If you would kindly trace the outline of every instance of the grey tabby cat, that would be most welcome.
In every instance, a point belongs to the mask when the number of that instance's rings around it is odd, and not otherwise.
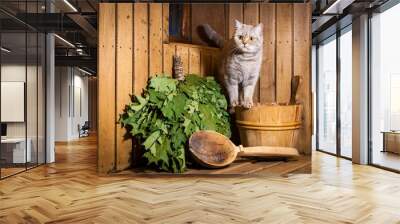
[[[224,81],[228,93],[231,110],[232,112],[236,106],[242,106],[246,108],[251,108],[253,105],[253,93],[258,80],[262,61],[263,39],[263,28],[261,23],[255,26],[243,24],[237,20],[235,20],[235,31],[234,35],[231,39],[226,41],[207,24],[203,25],[203,28],[207,37],[219,47],[223,49],[223,59],[220,68],[220,73],[224,75]],[[241,93],[239,93],[240,87],[242,88]]]

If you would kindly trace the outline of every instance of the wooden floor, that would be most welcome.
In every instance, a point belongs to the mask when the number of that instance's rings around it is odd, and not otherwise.
[[[389,152],[383,152],[376,150],[374,150],[373,155],[373,163],[381,166],[400,171],[400,155],[398,154],[393,153]]]
[[[96,149],[94,138],[78,142],[57,146],[57,163],[40,167],[0,181],[0,223],[175,223],[326,223],[369,223],[377,224],[400,223],[400,175],[368,166],[352,165],[350,161],[340,159],[321,153],[315,153],[313,157],[313,174],[293,174],[286,177],[253,177],[249,176],[216,178],[204,177],[134,177],[130,175],[98,176],[95,169]]]

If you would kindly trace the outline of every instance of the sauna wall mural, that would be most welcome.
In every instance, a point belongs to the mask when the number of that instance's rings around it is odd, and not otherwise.
[[[311,5],[307,3],[290,4],[286,3],[173,4],[161,3],[101,3],[99,8],[98,105],[98,170],[103,174],[127,169],[131,172],[152,174],[161,172],[197,174],[285,174],[293,172],[310,172],[312,121],[311,76],[310,72],[311,58]],[[252,63],[230,65],[243,57]],[[228,69],[232,67],[240,67],[238,71]],[[238,72],[243,76],[232,78]],[[238,57],[234,61],[228,59]]]

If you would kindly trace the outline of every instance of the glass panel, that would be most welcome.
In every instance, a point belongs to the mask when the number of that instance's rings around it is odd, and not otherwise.
[[[27,29],[27,81],[26,79],[27,92],[26,96],[27,96],[26,102],[27,106],[26,108],[27,114],[27,150],[31,151],[30,156],[30,160],[28,160],[27,167],[30,168],[38,165],[38,141],[37,137],[38,133],[38,64],[38,33],[34,30]],[[28,2],[27,9],[27,13],[37,13],[38,9],[37,1],[33,2]],[[35,16],[32,20],[39,18]],[[37,21],[31,21],[35,23]]]
[[[352,34],[351,30],[341,35],[340,40],[340,70],[341,68],[340,77],[340,107],[341,135],[340,137],[341,141],[341,155],[350,158],[352,157]]]
[[[32,167],[37,165],[37,161],[38,153],[37,155],[38,146],[37,142],[38,122],[37,116],[38,116],[37,100],[37,96],[38,90],[37,86],[38,76],[37,78],[38,70],[37,64],[38,60],[37,53],[38,38],[36,32],[29,32],[27,34],[28,42],[27,40],[28,46],[27,78],[27,97],[26,101],[27,105],[27,141],[28,145],[27,149],[31,151],[30,155],[31,157],[28,163],[28,167]]]
[[[0,60],[1,68],[1,106],[2,140],[0,146],[0,178],[14,174],[36,166],[45,162],[45,61],[46,57],[45,50],[45,35],[39,32],[32,27],[20,21],[26,19],[35,24],[38,17],[32,15],[32,13],[43,13],[45,9],[45,0],[39,1],[0,1],[0,7],[6,10],[10,14],[0,12],[0,19],[6,20],[6,23],[0,23],[0,32],[1,56]],[[27,18],[25,13],[31,13],[31,17]],[[16,15],[17,19],[9,15]]]
[[[45,49],[45,35],[39,32],[38,39],[39,37],[38,46],[38,78],[37,76],[38,82],[38,163],[41,164],[45,163],[45,106],[45,62],[46,58]]]
[[[392,8],[380,14],[374,15],[371,20],[372,26],[372,69],[371,86],[372,90],[371,105],[371,110],[372,163],[393,169],[400,170],[400,107],[399,103],[400,89],[400,65],[398,57],[400,50],[400,31],[393,28],[398,26],[400,19],[400,5],[397,5]]]
[[[31,151],[26,151],[26,129],[25,108],[26,78],[27,71],[26,62],[26,32],[21,32],[17,33],[1,33],[1,45],[5,50],[1,50],[1,110],[2,136],[1,145],[2,177],[8,176],[25,170],[26,161],[30,162],[31,156]]]
[[[331,40],[324,43],[319,46],[318,51],[318,124],[318,149],[332,153],[336,153],[336,38],[334,35]]]

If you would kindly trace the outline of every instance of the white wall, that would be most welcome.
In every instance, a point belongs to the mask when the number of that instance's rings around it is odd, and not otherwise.
[[[79,138],[78,125],[83,125],[88,119],[88,78],[76,68],[68,67],[56,67],[56,76],[55,107],[55,141],[67,141]]]
[[[30,74],[34,72],[36,73],[36,67],[31,66],[25,67],[25,64],[5,64],[1,66],[1,81],[10,82],[14,81],[23,82],[27,83],[26,82],[25,78],[26,74],[26,68],[29,75]],[[7,122],[7,137],[25,137],[25,126],[26,126],[25,122]],[[36,92],[34,93],[27,93],[28,97],[36,96]],[[7,108],[0,108],[3,110],[7,110]],[[29,118],[28,116],[28,121],[34,120]]]
[[[1,65],[1,82],[24,82],[26,85],[26,105],[22,109],[25,114],[26,111],[26,120],[22,122],[6,122],[7,126],[7,138],[25,138],[26,135],[29,140],[32,153],[32,161],[35,162],[37,157],[40,163],[44,163],[45,137],[45,133],[44,126],[45,128],[44,103],[45,98],[44,81],[44,75],[42,67],[38,67],[30,65],[26,66],[20,63],[7,63]],[[1,108],[1,110],[10,110],[10,108]],[[6,95],[1,97],[7,97]],[[39,156],[36,156],[38,152]]]

